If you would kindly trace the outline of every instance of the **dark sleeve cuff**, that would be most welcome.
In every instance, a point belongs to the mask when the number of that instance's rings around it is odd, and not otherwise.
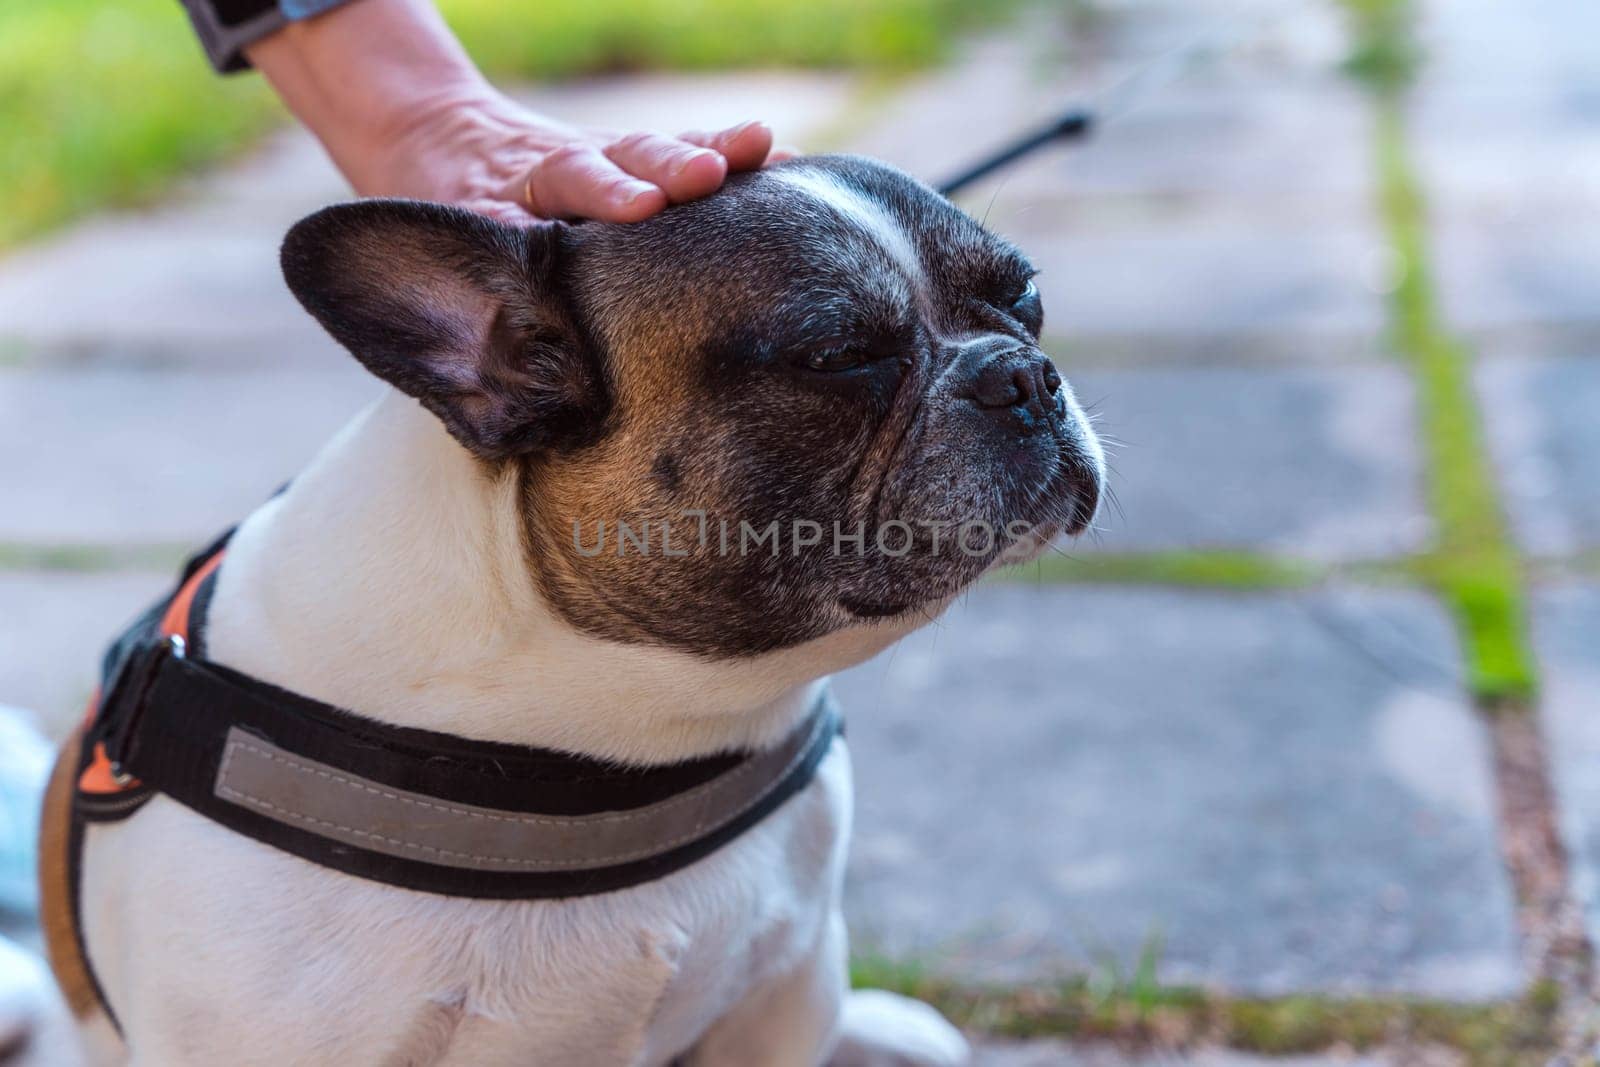
[[[182,0],[195,31],[212,66],[221,74],[247,69],[249,64],[244,54],[245,47],[281,28],[289,21],[275,0]]]

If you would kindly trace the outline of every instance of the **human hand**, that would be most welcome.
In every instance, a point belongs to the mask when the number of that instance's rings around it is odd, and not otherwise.
[[[773,153],[771,129],[756,122],[714,132],[665,135],[574,127],[523,108],[493,88],[471,62],[429,0],[361,0],[289,24],[245,48],[249,61],[267,77],[291,111],[314,132],[359,195],[425,199],[457,204],[506,221],[527,225],[539,219],[582,217],[625,222],[645,218],[670,204],[714,193],[730,172],[753,169],[789,153]]]
[[[538,219],[583,217],[616,222],[638,221],[671,204],[698,198],[716,191],[729,173],[756,169],[774,157],[772,131],[762,122],[749,122],[715,132],[689,132],[678,136],[577,127],[542,116],[492,92],[464,97],[448,96],[411,112],[401,127],[387,132],[363,158],[343,161],[357,193],[367,196],[398,196],[454,203],[510,223],[529,224]]]

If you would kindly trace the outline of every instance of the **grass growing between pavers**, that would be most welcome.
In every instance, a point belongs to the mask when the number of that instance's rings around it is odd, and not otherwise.
[[[1352,46],[1344,64],[1346,72],[1380,96],[1394,98],[1404,93],[1413,81],[1421,64],[1422,57],[1412,30],[1414,16],[1408,0],[1342,0],[1352,27]]]
[[[1056,1037],[1071,1040],[1109,1042],[1134,1049],[1172,1050],[1217,1045],[1262,1055],[1287,1056],[1338,1050],[1368,1051],[1383,1048],[1443,1047],[1454,1050],[1472,1067],[1532,1067],[1548,1063],[1559,1047],[1560,990],[1552,983],[1538,982],[1517,1001],[1469,1004],[1410,998],[1295,996],[1268,998],[1230,997],[1194,987],[1162,985],[1155,978],[1155,968],[1144,960],[1129,977],[1085,975],[1048,986],[1008,989],[969,985],[934,976],[926,965],[867,956],[852,962],[852,983],[857,987],[887,989],[929,1002],[962,1028],[1001,1037],[1020,1038]]]
[[[0,251],[94,210],[149,201],[179,174],[229,156],[282,118],[281,110],[256,75],[218,78],[208,69],[179,6],[171,0],[35,0],[0,4],[0,204]],[[643,68],[702,69],[764,66],[847,66],[877,70],[905,69],[939,60],[960,31],[1017,5],[1015,0],[979,5],[953,0],[553,0],[510,4],[499,0],[439,0],[472,54],[495,76],[524,80]]]
[[[1400,277],[1391,301],[1396,346],[1413,364],[1421,400],[1423,431],[1430,458],[1432,508],[1440,530],[1437,550],[1420,562],[1420,570],[1446,598],[1463,633],[1473,689],[1492,706],[1527,699],[1534,689],[1536,674],[1529,636],[1523,565],[1514,546],[1497,489],[1472,384],[1470,353],[1442,327],[1426,256],[1424,206],[1406,147],[1403,117],[1398,101],[1385,96],[1379,102],[1378,130],[1383,210],[1399,264]]]
[[[997,571],[992,580],[1019,583],[1078,583],[1169,586],[1245,590],[1303,588],[1323,582],[1332,572],[1330,567],[1313,562],[1240,551],[1176,551],[1172,552],[1074,555],[1052,552],[1034,562]]]
[[[1403,101],[1420,59],[1411,30],[1412,14],[1408,0],[1344,0],[1355,28],[1355,44],[1346,69],[1368,86],[1375,101],[1381,214],[1396,260],[1397,280],[1390,299],[1390,332],[1395,350],[1411,364],[1417,383],[1428,464],[1431,508],[1440,529],[1435,550],[1415,563],[1415,571],[1444,597],[1462,634],[1471,687],[1490,708],[1524,707],[1536,686],[1536,670],[1528,629],[1525,566],[1515,547],[1499,496],[1471,378],[1471,355],[1443,324],[1428,259],[1426,206],[1407,145]]]
[[[46,544],[11,542],[0,542],[0,571],[45,571],[79,573],[91,573],[124,570],[176,570],[195,550],[193,545],[139,544],[130,545]]]

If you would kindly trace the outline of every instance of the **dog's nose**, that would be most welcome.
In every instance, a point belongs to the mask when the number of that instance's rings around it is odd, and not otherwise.
[[[1050,359],[1035,348],[1014,348],[989,355],[979,367],[974,378],[972,396],[981,407],[998,410],[1029,409],[1039,415],[1056,408],[1062,379]]]

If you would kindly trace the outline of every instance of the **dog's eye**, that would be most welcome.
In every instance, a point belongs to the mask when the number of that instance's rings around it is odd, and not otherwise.
[[[1036,336],[1041,332],[1043,321],[1043,310],[1039,292],[1034,280],[1030,278],[1021,290],[1011,300],[1009,311],[1013,315]]]
[[[811,370],[821,372],[837,372],[851,370],[864,365],[871,359],[871,354],[864,349],[852,347],[818,350],[806,355],[803,360],[804,365]]]

